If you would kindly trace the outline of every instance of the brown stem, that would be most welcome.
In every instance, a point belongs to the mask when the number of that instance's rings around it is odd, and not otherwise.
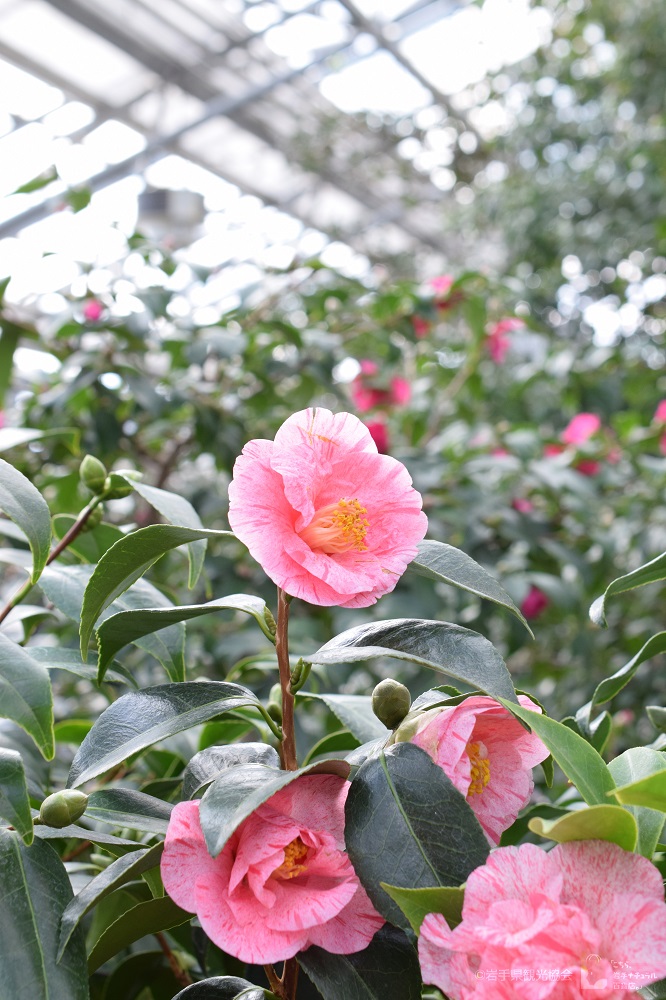
[[[292,958],[285,961],[281,983],[286,1000],[295,1000],[296,996],[296,992],[299,970],[299,965],[296,959]]]
[[[63,863],[68,862],[72,860],[84,852],[93,845],[90,840],[84,840],[61,859]]]
[[[174,977],[181,986],[185,987],[191,985],[193,981],[188,972],[182,968],[176,957],[170,947],[165,937],[161,932],[156,932],[155,936],[168,962]]]
[[[271,991],[280,997],[284,996],[282,989],[282,982],[276,973],[272,965],[268,964],[263,967],[269,983]]]
[[[45,564],[51,564],[79,534],[93,511],[100,502],[101,497],[95,497],[79,515],[77,519],[58,544],[51,552]],[[0,623],[4,620],[14,607],[18,605],[30,591],[33,585],[32,581],[28,580],[14,595],[0,612]]]
[[[280,747],[280,756],[283,769],[295,771],[298,767],[296,752],[294,724],[294,697],[290,689],[290,679],[291,671],[289,657],[288,637],[289,597],[283,590],[278,589],[278,608],[277,625],[275,639],[282,696],[282,721],[283,737]]]

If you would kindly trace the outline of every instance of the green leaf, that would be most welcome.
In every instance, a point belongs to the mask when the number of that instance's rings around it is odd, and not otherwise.
[[[605,703],[616,696],[632,678],[641,664],[652,657],[666,651],[666,631],[655,634],[649,639],[630,661],[609,677],[601,681],[597,686],[590,702],[578,711],[576,715],[576,721],[584,728],[590,728],[590,715],[594,706]]]
[[[371,696],[357,695],[319,694],[307,692],[300,692],[297,698],[312,698],[322,701],[335,715],[346,728],[362,743],[368,742],[376,739],[387,739],[391,732],[373,713]]]
[[[666,732],[666,710],[663,706],[647,705],[645,710],[648,717],[653,726],[660,732]]]
[[[457,625],[422,619],[396,619],[366,624],[349,629],[328,642],[315,653],[302,656],[305,661],[322,664],[350,663],[384,656],[416,662],[461,681],[496,698],[504,697],[513,703],[516,697],[510,675],[502,658],[493,645],[481,635]]]
[[[261,598],[239,594],[198,605],[162,608],[149,608],[122,612],[108,617],[96,631],[99,655],[98,666],[99,673],[98,684],[103,680],[106,666],[119,650],[129,643],[170,625],[189,620],[221,610],[230,610],[241,611],[254,617],[265,635],[273,642],[273,637],[269,630],[264,617],[265,602]]]
[[[182,799],[192,799],[202,787],[213,781],[229,768],[250,763],[256,763],[279,769],[281,765],[277,751],[272,747],[263,743],[250,742],[224,746],[212,746],[199,752],[192,757],[183,773]]]
[[[75,621],[79,621],[85,589],[94,571],[91,566],[59,566],[51,565],[45,570],[40,580],[40,586],[56,607]],[[176,682],[184,679],[185,672],[184,657],[185,630],[183,624],[175,624],[162,629],[159,633],[144,636],[135,640],[136,645],[156,658],[164,667],[170,679]],[[139,580],[103,613],[101,617],[106,618],[117,612],[149,606],[170,607],[171,603],[161,592],[146,580]]]
[[[415,889],[406,889],[381,882],[381,886],[395,902],[408,919],[413,931],[418,935],[425,916],[431,913],[443,914],[451,930],[462,921],[462,910],[464,899],[464,887],[438,887]]]
[[[27,537],[33,558],[31,580],[34,584],[39,578],[49,556],[51,540],[51,519],[48,505],[30,481],[8,463],[0,458],[0,507],[19,527]]]
[[[76,787],[112,768],[140,750],[235,708],[258,705],[258,700],[252,692],[242,686],[223,682],[208,681],[162,685],[123,695],[100,715],[76,754],[69,773],[68,787]]]
[[[137,493],[173,525],[199,530],[204,527],[194,507],[183,497],[165,490],[128,478],[128,482]],[[192,589],[196,584],[203,568],[207,545],[207,538],[192,541],[188,546],[189,570],[188,588]]]
[[[624,787],[662,771],[666,765],[666,758],[663,753],[644,747],[635,747],[627,750],[609,763],[609,769],[617,786]],[[637,803],[635,804],[626,804],[625,808],[634,816],[638,825],[638,840],[636,851],[651,859],[660,839],[665,819],[663,813],[656,808],[647,807],[647,803]]]
[[[342,729],[326,735],[319,740],[312,746],[303,759],[303,765],[306,765],[320,757],[330,756],[334,756],[338,757],[343,756],[348,752],[357,749],[360,745],[359,740],[346,729]]]
[[[76,824],[72,824],[66,827],[60,828],[49,827],[42,824],[36,824],[34,828],[35,837],[47,840],[51,839],[62,840],[74,839],[88,841],[94,844],[105,846],[135,849],[144,846],[135,841],[83,827]],[[35,809],[33,816],[39,815]]]
[[[222,977],[215,977],[190,985],[176,995],[172,1000],[264,1000],[265,996],[273,994],[266,994],[263,988],[257,987],[246,980],[236,977],[224,976]]]
[[[46,170],[27,182],[23,184],[13,191],[12,194],[32,193],[49,185],[60,177],[56,168],[53,164]]]
[[[179,908],[167,895],[139,903],[127,910],[105,929],[94,945],[88,960],[88,970],[90,974],[122,950],[142,938],[180,925],[192,919],[192,914]]]
[[[44,666],[30,655],[29,651],[18,645],[0,632],[0,716],[11,719],[33,738],[45,758],[51,760],[54,754],[53,711],[52,694],[48,673]]]
[[[666,812],[666,769],[625,786],[616,789],[614,793],[616,798],[622,803],[647,807],[651,809]]]
[[[70,882],[62,863],[51,846],[38,839],[27,848],[13,831],[0,831],[0,968],[1,995],[12,1000],[88,1000],[89,996],[83,937],[80,932],[75,932],[61,961],[57,963],[58,930],[62,914],[72,898]]]
[[[448,544],[432,540],[423,540],[418,547],[418,555],[407,568],[421,576],[446,583],[502,606],[516,616],[522,623],[530,634],[534,638],[531,628],[520,610],[497,580],[464,552]]]
[[[0,747],[0,817],[8,821],[17,831],[27,846],[33,842],[33,825],[23,760],[17,751]]]
[[[50,430],[39,430],[31,428],[4,427],[0,429],[0,453],[14,448],[22,446],[33,441],[58,437],[64,437],[68,446],[74,448],[77,444],[80,433],[76,428],[58,428]]]
[[[72,899],[63,912],[60,928],[59,947],[57,959],[59,961],[71,937],[83,916],[112,891],[159,864],[164,845],[160,843],[153,847],[130,852],[114,861],[97,876],[87,883],[81,891]]]
[[[394,927],[386,926],[377,932],[366,950],[347,955],[334,955],[315,945],[298,955],[298,961],[324,1000],[421,1000],[421,978],[418,960],[415,950],[402,932]]]
[[[218,855],[236,828],[267,799],[293,781],[306,774],[334,773],[345,778],[349,776],[350,767],[343,761],[325,761],[292,771],[283,771],[257,763],[244,764],[227,770],[209,786],[201,801],[199,813],[201,825],[209,852],[214,858]]]
[[[232,533],[224,531],[197,530],[169,525],[151,525],[124,537],[114,544],[101,558],[90,579],[85,591],[81,613],[81,648],[85,656],[95,622],[107,607],[136,581],[165,553],[181,545],[202,539],[219,537],[234,538]]]
[[[32,645],[26,648],[32,658],[49,670],[63,670],[81,678],[95,682],[97,678],[97,668],[91,664],[82,663],[79,649],[70,649],[60,646],[50,646],[40,647]],[[136,682],[131,673],[120,664],[116,662],[113,667],[106,670],[105,680],[109,682],[127,684],[136,687]]]
[[[110,547],[125,534],[114,525],[102,522],[94,528],[78,535],[68,546],[68,551],[72,552],[85,563],[95,564]],[[75,518],[70,515],[60,514],[53,517],[53,532],[58,539],[62,539],[75,522]]]
[[[599,626],[606,627],[606,603],[611,596],[624,592],[655,582],[666,579],[666,552],[661,554],[654,559],[631,572],[612,581],[603,595],[595,600],[590,608],[589,614],[592,621]]]
[[[155,797],[131,788],[114,787],[102,789],[91,794],[86,809],[86,818],[105,823],[117,828],[125,828],[153,834],[165,834],[167,829],[173,805]]]
[[[560,843],[593,839],[608,841],[617,844],[627,851],[634,851],[638,837],[638,827],[635,819],[628,810],[613,805],[594,805],[587,808],[570,812],[563,816],[552,820],[545,820],[539,817],[532,818],[529,822],[529,829],[540,836]]]
[[[137,952],[121,961],[105,979],[104,986],[104,1000],[162,1000],[171,1000],[180,985],[161,950]]]
[[[615,785],[609,769],[597,751],[582,737],[564,725],[546,716],[514,704],[504,699],[499,700],[540,738],[564,773],[576,787],[588,805],[607,804],[606,793],[613,790]]]
[[[487,839],[472,809],[444,772],[423,750],[409,742],[395,745],[361,765],[351,785],[345,808],[346,815],[345,838],[349,857],[374,906],[386,919],[401,926],[408,926],[401,910],[382,888],[381,882],[411,888],[458,886],[465,882],[470,872],[486,862],[489,851]]]

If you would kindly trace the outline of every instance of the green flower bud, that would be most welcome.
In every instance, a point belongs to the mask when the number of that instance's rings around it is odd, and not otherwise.
[[[437,715],[442,711],[442,707],[436,707],[432,709],[424,711],[417,710],[411,713],[407,714],[403,720],[399,725],[391,738],[390,743],[410,742],[417,733],[423,728]]]
[[[124,477],[111,472],[107,477],[104,483],[103,490],[104,499],[110,500],[119,499],[129,496],[133,491],[133,487],[127,484]]]
[[[283,715],[281,705],[274,702],[269,702],[266,707],[266,710],[271,719],[279,725],[282,725]]]
[[[63,828],[77,821],[84,813],[87,807],[88,797],[85,793],[71,789],[66,789],[49,795],[43,802],[40,811],[40,819],[43,824],[58,828]]]
[[[104,488],[107,475],[107,471],[103,463],[94,456],[87,454],[82,461],[79,469],[79,473],[81,481],[93,494],[98,495]]]
[[[411,703],[411,697],[407,688],[399,682],[388,678],[379,683],[374,689],[372,696],[372,708],[374,713],[380,721],[390,729],[395,729],[405,717],[409,711]]]
[[[275,636],[277,629],[276,622],[274,617],[270,609],[265,605],[263,616],[269,631],[271,635]]]
[[[102,520],[103,514],[102,506],[98,505],[92,510],[81,529],[82,532],[84,532],[92,530],[100,524]]]

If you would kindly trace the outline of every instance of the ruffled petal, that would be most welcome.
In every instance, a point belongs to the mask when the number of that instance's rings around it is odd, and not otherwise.
[[[351,954],[365,949],[370,943],[374,935],[385,923],[384,918],[378,914],[362,886],[357,882],[355,893],[345,907],[334,917],[320,926],[311,928],[308,937],[308,945],[318,945],[333,954]]]
[[[190,912],[195,911],[193,888],[199,882],[204,883],[213,876],[221,861],[212,858],[208,851],[199,820],[199,803],[195,801],[180,803],[174,806],[167,831],[164,850],[161,861],[161,874],[166,891],[178,906]]]

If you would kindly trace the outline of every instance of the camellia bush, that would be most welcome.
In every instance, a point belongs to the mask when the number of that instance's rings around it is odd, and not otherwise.
[[[596,708],[618,696],[644,662],[665,648],[664,633],[643,636],[641,650],[560,721],[546,714],[534,693],[518,691],[499,649],[480,632],[432,617],[380,617],[385,601],[411,608],[415,596],[444,586],[493,606],[530,636],[526,615],[505,588],[477,560],[439,537],[404,464],[380,450],[370,428],[350,412],[313,406],[288,415],[273,437],[249,440],[234,464],[229,491],[229,530],[209,528],[184,496],[146,483],[136,470],[108,472],[100,459],[88,454],[78,472],[90,499],[77,516],[53,521],[47,500],[17,467],[0,461],[2,529],[13,544],[3,557],[29,574],[0,613],[1,746],[0,755],[0,996],[9,1000],[174,999],[389,1000],[549,997],[553,998],[666,996],[666,928],[661,841],[666,809],[665,737],[610,755],[611,715]],[[206,593],[204,602],[184,603],[182,594],[198,586],[210,547],[246,564],[243,549],[278,590],[273,599],[251,593]],[[226,623],[224,643],[241,654],[223,680],[203,678],[185,651],[185,623],[220,614]],[[589,612],[598,627],[629,593],[666,578],[666,553],[608,582]],[[163,518],[127,528],[98,519],[101,508],[127,502],[131,494]],[[369,664],[385,665],[375,689],[347,694],[334,678],[366,673]],[[357,623],[317,644],[325,609],[355,612]],[[600,427],[584,413],[560,435],[564,450],[589,440]],[[393,673],[405,666],[432,679],[416,699]],[[244,615],[257,633],[250,654],[235,627]],[[160,559],[169,567],[160,590],[150,580]],[[658,730],[666,725],[664,708],[654,704],[648,714]],[[366,391],[401,393],[397,375],[386,386],[361,386]],[[78,623],[80,648],[75,647],[69,622]],[[290,619],[300,652],[292,652]]]

